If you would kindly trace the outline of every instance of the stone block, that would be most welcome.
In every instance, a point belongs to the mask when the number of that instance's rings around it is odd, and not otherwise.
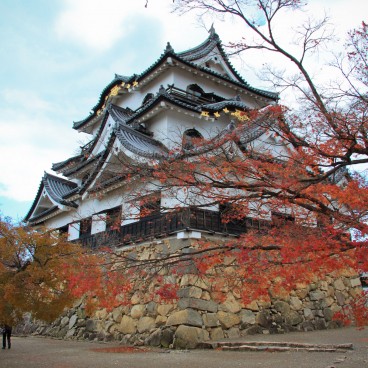
[[[74,316],[73,314],[69,320],[69,324],[68,326],[69,330],[73,328],[75,325],[77,321],[78,317],[75,313]]]
[[[219,305],[218,309],[226,312],[237,313],[241,310],[241,305],[232,297],[233,298],[228,298],[224,303]]]
[[[145,313],[145,305],[141,304],[137,304],[132,307],[131,312],[130,314],[132,318],[136,319],[140,319]]]
[[[69,322],[69,318],[65,316],[65,317],[62,318],[60,322],[60,327],[62,328],[66,326]]]
[[[121,332],[124,334],[132,334],[136,332],[136,321],[132,318],[129,316],[123,315],[125,316],[123,316],[118,329]]]
[[[171,329],[166,329],[162,330],[161,339],[160,343],[162,347],[168,348],[173,342],[175,332],[174,330],[170,328]]]
[[[195,286],[208,291],[210,290],[210,283],[204,282],[206,281],[196,275],[190,274],[186,274],[182,276],[180,284],[181,287],[188,286]]]
[[[309,308],[304,308],[303,313],[306,320],[312,320],[314,317],[314,315],[311,309]]]
[[[155,325],[158,327],[166,325],[167,319],[167,317],[159,315],[158,315],[155,320]]]
[[[311,291],[309,294],[311,300],[313,301],[317,301],[322,299],[326,297],[325,293],[319,290],[314,290],[316,291]]]
[[[174,344],[174,348],[185,349],[194,349],[201,342],[206,341],[206,336],[205,331],[200,328],[181,325],[177,329],[175,333]]]
[[[139,333],[148,332],[153,329],[155,328],[155,319],[151,317],[146,316],[140,318],[137,325],[137,329]]]
[[[277,301],[275,302],[274,303],[274,307],[278,313],[279,312],[282,315],[286,315],[290,313],[290,305],[287,303],[283,301]]]
[[[343,306],[345,303],[345,298],[343,293],[339,291],[338,292],[337,290],[335,294],[337,302],[339,306]]]
[[[217,317],[223,329],[228,329],[236,325],[239,325],[241,321],[239,316],[236,314],[228,312],[221,311],[217,312]]]
[[[292,310],[286,315],[285,316],[285,323],[292,326],[295,326],[304,321],[301,315],[297,312]]]
[[[122,308],[120,307],[116,308],[112,311],[112,317],[115,322],[119,323],[121,322],[122,314]]]
[[[96,331],[97,327],[97,324],[95,320],[89,319],[88,319],[86,323],[86,331],[88,332],[92,332]]]
[[[217,327],[210,330],[210,336],[211,340],[220,340],[225,338],[224,333],[221,327]]]
[[[219,321],[217,317],[216,313],[206,313],[204,314],[203,315],[203,322],[205,327],[215,327],[219,325]]]
[[[263,310],[256,314],[256,323],[261,326],[265,328],[270,328],[272,324],[273,320],[271,313],[269,310]]]
[[[342,291],[346,289],[346,287],[342,279],[340,278],[336,280],[335,280],[333,284],[334,288],[339,291]]]
[[[146,314],[151,317],[156,317],[157,315],[157,310],[158,304],[152,301],[146,305]]]
[[[252,301],[252,302],[246,305],[245,308],[250,310],[253,311],[259,311],[259,306],[257,302],[256,301]]]
[[[157,310],[158,314],[162,316],[166,316],[173,310],[174,306],[171,304],[161,304],[163,305],[158,305]]]
[[[244,326],[248,325],[252,325],[256,323],[255,315],[252,311],[245,309],[243,309],[239,314],[239,315],[241,319],[242,326],[244,329]]]
[[[217,312],[218,308],[218,304],[213,301],[208,301],[199,299],[189,298],[184,298],[179,300],[178,304],[178,308],[181,309],[185,309],[190,308],[198,310],[206,311],[211,312]]]
[[[297,297],[291,297],[290,300],[290,305],[291,309],[298,311],[303,309],[303,304],[301,300]]]
[[[226,331],[226,334],[229,339],[235,338],[239,338],[240,336],[240,332],[239,328],[234,327],[230,328],[230,329]]]
[[[334,313],[330,308],[325,308],[323,311],[323,315],[326,321],[331,321],[333,317]]]
[[[186,310],[179,311],[169,316],[166,323],[167,326],[184,325],[196,326],[201,327],[203,323],[201,315],[196,311],[192,309],[184,309]]]
[[[350,283],[351,287],[356,287],[361,286],[361,283],[360,278],[354,278],[350,280]]]
[[[179,298],[201,298],[202,293],[202,289],[198,287],[194,286],[190,286],[192,287],[186,287],[179,290],[177,294],[178,294]]]

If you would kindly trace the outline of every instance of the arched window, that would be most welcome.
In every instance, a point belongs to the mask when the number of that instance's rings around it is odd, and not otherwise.
[[[196,99],[200,97],[204,94],[204,92],[202,88],[196,84],[190,84],[192,85],[188,85],[186,91],[188,97],[192,99]]]
[[[182,143],[183,149],[190,150],[188,149],[192,149],[197,146],[198,146],[203,137],[196,129],[188,129],[190,130],[186,130],[183,135],[183,141]]]

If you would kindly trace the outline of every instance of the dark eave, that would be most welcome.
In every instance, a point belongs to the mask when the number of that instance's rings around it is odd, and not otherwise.
[[[83,158],[83,154],[79,154],[79,155],[74,156],[64,161],[52,164],[52,170],[55,171],[59,171],[64,169],[70,165],[74,165],[81,161]]]
[[[31,225],[35,225],[43,222],[44,218],[47,216],[49,216],[55,213],[59,210],[59,208],[58,206],[54,206],[44,211],[36,216],[31,217],[33,218],[27,218],[27,217],[23,220],[28,221],[28,223]]]
[[[169,43],[162,55],[148,68],[140,74],[127,77],[116,75],[114,79],[104,88],[100,95],[99,102],[93,107],[90,115],[81,121],[73,123],[73,129],[80,129],[97,116],[97,111],[103,107],[109,92],[112,88],[123,82],[128,83],[138,82],[139,84],[157,69],[161,67],[163,63],[168,63],[167,67],[173,65],[173,60],[196,70],[213,76],[241,88],[265,98],[277,101],[279,97],[277,93],[272,92],[250,86],[237,72],[230,62],[221,44],[219,37],[216,33],[211,31],[210,35],[207,40],[195,48],[179,53],[175,53]],[[226,75],[216,72],[209,68],[200,66],[193,61],[202,58],[216,46],[218,47],[220,52],[228,67],[236,77],[238,79],[234,79]],[[172,58],[169,64],[168,58]]]
[[[65,205],[69,207],[77,207],[77,205],[73,202],[65,200],[64,197],[77,188],[77,184],[69,181],[65,179],[55,176],[45,172],[40,184],[37,194],[33,203],[24,220],[27,221],[33,221],[33,217],[31,218],[32,214],[36,208],[41,196],[44,189],[46,190],[48,196],[55,202],[61,205]],[[51,209],[47,209],[40,214],[34,217],[42,217]]]

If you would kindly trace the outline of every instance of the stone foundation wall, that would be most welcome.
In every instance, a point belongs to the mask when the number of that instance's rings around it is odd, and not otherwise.
[[[282,333],[292,331],[305,331],[317,329],[335,328],[341,326],[341,322],[333,319],[334,314],[349,306],[354,297],[361,292],[360,278],[347,272],[337,277],[326,276],[323,280],[317,280],[309,285],[301,284],[289,294],[271,297],[271,302],[254,301],[244,306],[238,291],[224,286],[224,296],[219,303],[211,283],[204,278],[192,273],[171,275],[168,271],[161,274],[164,279],[179,286],[178,299],[170,302],[162,302],[146,293],[139,287],[132,293],[129,306],[121,306],[110,311],[100,310],[92,317],[87,316],[82,304],[78,303],[71,309],[67,311],[51,325],[38,326],[36,333],[61,338],[109,341],[114,340],[130,344],[180,348],[195,348],[201,341],[216,340],[260,333]],[[134,258],[147,259],[160,255],[187,249],[191,240],[168,239],[160,244],[154,244],[132,248],[129,252],[134,253]],[[151,291],[160,285],[153,284],[146,287]],[[187,272],[194,271],[187,264]]]

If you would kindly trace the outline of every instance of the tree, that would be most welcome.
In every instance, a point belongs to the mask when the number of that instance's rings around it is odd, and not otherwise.
[[[59,235],[45,229],[36,231],[32,229],[12,224],[10,219],[0,219],[0,323],[6,323],[13,326],[26,312],[30,312],[34,318],[50,322],[60,315],[65,307],[70,307],[78,296],[74,294],[70,284],[73,276],[84,264],[83,271],[86,278],[92,279],[96,269],[94,267],[96,258],[86,253],[79,245],[67,242],[65,236]]]
[[[336,57],[333,66],[340,72],[338,81],[329,85],[319,86],[306,68],[306,60],[320,45],[331,41],[331,34],[326,31],[327,18],[302,24],[297,31],[298,44],[302,46],[298,56],[284,48],[277,38],[274,25],[285,11],[296,11],[302,8],[301,1],[289,0],[226,1],[220,0],[175,0],[174,5],[177,12],[195,11],[205,15],[239,18],[253,33],[254,39],[241,39],[230,44],[234,53],[241,53],[250,49],[264,50],[284,57],[293,72],[291,76],[268,69],[268,76],[278,88],[291,88],[298,98],[298,109],[289,109],[284,106],[272,106],[260,111],[239,112],[234,115],[237,119],[230,132],[215,141],[202,140],[192,152],[178,150],[167,160],[141,163],[124,162],[127,177],[134,183],[139,181],[152,184],[152,192],[159,191],[176,195],[179,187],[182,198],[202,198],[189,204],[193,207],[204,207],[215,204],[223,207],[223,221],[229,223],[237,221],[248,223],[249,217],[258,219],[257,228],[251,227],[245,235],[224,243],[200,242],[191,254],[174,255],[155,260],[145,261],[144,265],[169,266],[174,268],[181,262],[194,262],[198,272],[206,275],[224,262],[226,257],[233,256],[238,268],[237,277],[243,287],[252,286],[246,297],[268,297],[272,288],[276,291],[289,290],[299,281],[310,282],[315,277],[350,269],[357,273],[367,270],[367,223],[368,195],[366,178],[355,170],[355,166],[368,163],[367,78],[367,58],[368,36],[366,23],[350,33],[346,46],[346,55]],[[275,143],[261,146],[245,143],[248,132],[271,133]],[[247,14],[250,7],[257,7],[265,24],[261,26]],[[271,213],[274,219],[262,222]],[[359,316],[361,322],[368,316],[364,313]],[[351,231],[357,231],[358,236],[351,237]],[[175,212],[178,208],[163,208]]]

